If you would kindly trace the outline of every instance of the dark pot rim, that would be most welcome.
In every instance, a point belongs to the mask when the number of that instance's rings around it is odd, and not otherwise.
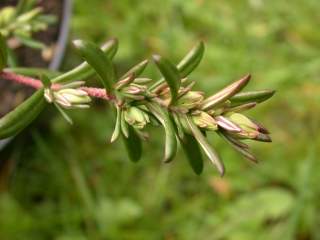
[[[63,5],[62,16],[60,25],[59,30],[59,36],[57,40],[57,46],[55,50],[54,56],[50,63],[48,68],[52,70],[58,70],[62,62],[66,48],[68,41],[69,32],[70,28],[70,22],[72,14],[72,0],[63,0]],[[0,152],[12,139],[12,137],[6,139],[0,140]]]

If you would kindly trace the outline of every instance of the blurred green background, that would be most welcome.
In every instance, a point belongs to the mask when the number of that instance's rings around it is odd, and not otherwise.
[[[254,77],[248,89],[275,89],[278,93],[270,100],[247,113],[267,126],[272,133],[273,144],[252,143],[253,150],[261,162],[257,165],[250,164],[215,135],[209,135],[209,139],[221,155],[227,167],[226,177],[220,178],[208,160],[204,172],[200,177],[193,174],[181,150],[175,161],[166,165],[161,163],[163,136],[161,130],[151,129],[151,140],[144,144],[144,157],[138,164],[131,163],[128,159],[121,141],[109,145],[108,138],[112,132],[114,119],[107,105],[101,102],[86,112],[78,111],[71,113],[75,123],[72,127],[57,114],[45,113],[42,117],[50,126],[46,128],[34,128],[27,137],[17,139],[7,152],[10,160],[6,170],[11,175],[2,180],[0,200],[0,240],[36,239],[78,240],[91,239],[148,239],[185,240],[203,239],[258,240],[262,239],[285,240],[297,239],[301,240],[320,239],[320,166],[318,157],[320,153],[320,86],[319,82],[320,70],[320,0],[246,0],[215,1],[211,0],[121,0],[117,1],[97,0],[76,0],[74,4],[74,15],[72,19],[71,38],[82,38],[101,43],[112,36],[120,40],[120,48],[115,60],[119,74],[153,53],[159,53],[177,62],[200,38],[206,42],[205,58],[191,77],[197,81],[196,87],[209,94],[250,72]],[[81,61],[70,47],[63,68],[68,69]],[[144,75],[158,76],[158,72],[150,65]]]

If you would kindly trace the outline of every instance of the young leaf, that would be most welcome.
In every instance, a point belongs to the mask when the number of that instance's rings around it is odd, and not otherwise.
[[[58,76],[59,74],[60,76],[60,72],[43,68],[38,68],[20,67],[14,67],[12,68],[6,68],[5,71],[12,72],[18,74],[24,75],[32,77],[36,77],[40,75],[45,75],[50,78],[53,78]]]
[[[0,34],[0,70],[1,72],[3,68],[6,67],[7,63],[8,52],[7,51],[6,41],[4,37]]]
[[[100,48],[99,48],[94,44],[93,43],[80,40],[76,40],[72,42],[84,60],[86,60],[91,67],[95,69],[99,76],[105,89],[109,92],[113,92],[113,85],[115,78],[115,73],[113,65],[110,59],[104,55],[104,54]]]
[[[178,63],[177,68],[179,70],[181,79],[182,78],[184,78],[192,72],[199,64],[203,56],[204,50],[204,43],[201,41],[189,51],[185,57]],[[153,84],[149,89],[150,90],[154,90],[165,82],[166,81],[162,78]]]
[[[28,47],[36,49],[44,49],[46,46],[42,42],[35,40],[30,37],[20,34],[21,35],[16,35],[17,38],[20,42]]]
[[[71,70],[53,79],[52,80],[53,83],[60,83],[67,82],[73,80],[80,80],[88,78],[94,75],[95,73],[94,69],[86,62],[83,62],[83,63]],[[116,39],[112,39],[108,41],[101,47],[101,49],[104,53],[110,60],[112,60],[117,51],[118,47],[118,42]]]
[[[220,136],[230,144],[234,149],[240,153],[247,159],[255,163],[257,163],[258,162],[254,155],[250,152],[247,145],[232,137],[227,134],[223,134],[225,133],[218,132]]]
[[[185,133],[183,139],[180,139],[180,142],[183,149],[190,165],[195,173],[198,175],[199,175],[202,173],[203,169],[203,161],[202,156],[199,145],[195,138],[192,135]]]
[[[111,143],[115,141],[119,136],[121,131],[121,109],[118,107],[116,107],[117,112],[116,115],[116,119],[115,128],[110,141]]]
[[[193,122],[192,119],[187,116],[184,117],[189,127],[193,134],[193,135],[200,145],[208,157],[211,161],[217,168],[221,176],[223,176],[225,171],[225,169],[223,163],[220,159],[218,155],[215,151],[208,143],[206,139],[198,128]]]
[[[236,106],[228,107],[223,111],[227,112],[240,112],[248,110],[256,106],[258,104],[255,102],[247,102],[249,103],[240,104]]]
[[[30,124],[38,115],[44,107],[46,102],[43,96],[44,93],[43,90],[39,90],[25,101],[13,110],[0,119],[0,139],[6,138],[17,134]]]
[[[55,107],[57,108],[59,112],[66,121],[71,125],[73,124],[73,120],[69,116],[58,104],[54,103]]]
[[[160,122],[163,126],[165,131],[165,145],[164,162],[167,163],[171,161],[172,161],[176,154],[177,150],[177,142],[174,125],[173,124],[168,112],[166,111],[156,104],[149,103],[151,104],[147,104],[147,106],[152,113]]]
[[[197,45],[192,48],[185,57],[181,60],[177,66],[177,67],[180,72],[181,77],[183,78],[189,75],[199,64],[203,56],[204,52],[205,49],[204,44],[201,40]]]
[[[209,110],[216,106],[225,101],[240,91],[246,86],[249,81],[251,77],[249,74],[239,80],[231,84],[212,96],[204,100],[202,104],[201,105],[201,109],[204,110]]]
[[[273,96],[275,92],[274,90],[261,90],[259,91],[254,91],[242,92],[237,94],[230,98],[232,106],[233,105],[238,105],[250,102],[255,102],[260,103],[267,100]]]
[[[124,135],[122,138],[126,147],[129,157],[131,161],[136,162],[140,160],[142,153],[142,144],[141,140],[137,134],[132,126],[128,125],[128,134],[129,132],[127,139]]]
[[[124,137],[128,138],[129,136],[129,131],[127,122],[125,120],[124,111],[121,111],[121,124],[120,122],[121,126],[121,131],[124,136]]]
[[[120,79],[123,79],[133,74],[134,74],[135,78],[136,77],[140,76],[146,67],[148,63],[148,60],[145,60],[143,61],[131,68],[128,72],[123,75]]]
[[[181,77],[179,72],[177,68],[168,60],[158,55],[153,55],[153,58],[158,68],[162,74],[165,79],[165,80],[170,88],[171,96],[171,104],[174,104],[177,99],[178,95],[178,93],[181,83]]]

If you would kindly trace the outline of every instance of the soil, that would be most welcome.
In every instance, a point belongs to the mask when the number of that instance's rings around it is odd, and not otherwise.
[[[36,4],[44,9],[44,13],[53,15],[57,16],[57,22],[49,26],[47,30],[34,34],[34,38],[44,43],[46,46],[50,46],[54,49],[55,44],[59,34],[59,29],[62,16],[62,12],[63,0],[38,0]],[[19,104],[25,99],[32,94],[33,90],[27,87],[23,86],[0,79],[0,117],[4,116],[8,112],[14,108]],[[43,58],[41,50],[32,49],[27,47],[22,46],[15,49],[15,53],[18,61],[19,66],[28,67],[48,67],[51,59],[50,58],[46,59]],[[11,5],[15,6],[18,0],[1,0],[0,4],[0,8]]]

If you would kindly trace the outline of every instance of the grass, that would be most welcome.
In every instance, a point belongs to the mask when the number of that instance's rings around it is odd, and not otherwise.
[[[115,60],[119,72],[124,72],[129,66],[157,52],[178,61],[199,38],[206,42],[206,53],[203,61],[192,77],[197,80],[197,87],[211,93],[249,72],[254,76],[249,89],[268,88],[277,89],[277,94],[249,114],[262,122],[272,131],[273,144],[252,144],[260,163],[254,166],[244,160],[215,135],[208,136],[226,161],[227,171],[225,178],[219,178],[213,166],[207,161],[203,175],[199,177],[192,173],[182,152],[172,164],[167,165],[161,164],[162,132],[153,128],[151,140],[144,144],[144,156],[141,162],[134,164],[128,161],[121,142],[107,143],[112,131],[114,120],[107,106],[102,103],[87,112],[72,112],[75,125],[70,127],[59,115],[50,111],[42,116],[47,126],[32,128],[30,135],[20,138],[8,153],[12,167],[10,180],[0,198],[0,239],[55,239],[59,240],[106,239],[226,239],[230,240],[271,239],[320,239],[319,200],[320,192],[318,186],[320,180],[318,159],[320,142],[319,133],[320,114],[319,109],[320,34],[318,27],[320,20],[318,12],[319,4],[317,0],[293,1],[211,1],[207,0],[121,1],[80,0],[75,2],[72,30],[72,38],[83,38],[101,42],[114,35],[120,39],[120,48]],[[63,68],[71,67],[79,60],[70,48]],[[158,76],[154,67],[148,67],[147,72],[153,76]],[[6,156],[1,152],[1,161]]]

